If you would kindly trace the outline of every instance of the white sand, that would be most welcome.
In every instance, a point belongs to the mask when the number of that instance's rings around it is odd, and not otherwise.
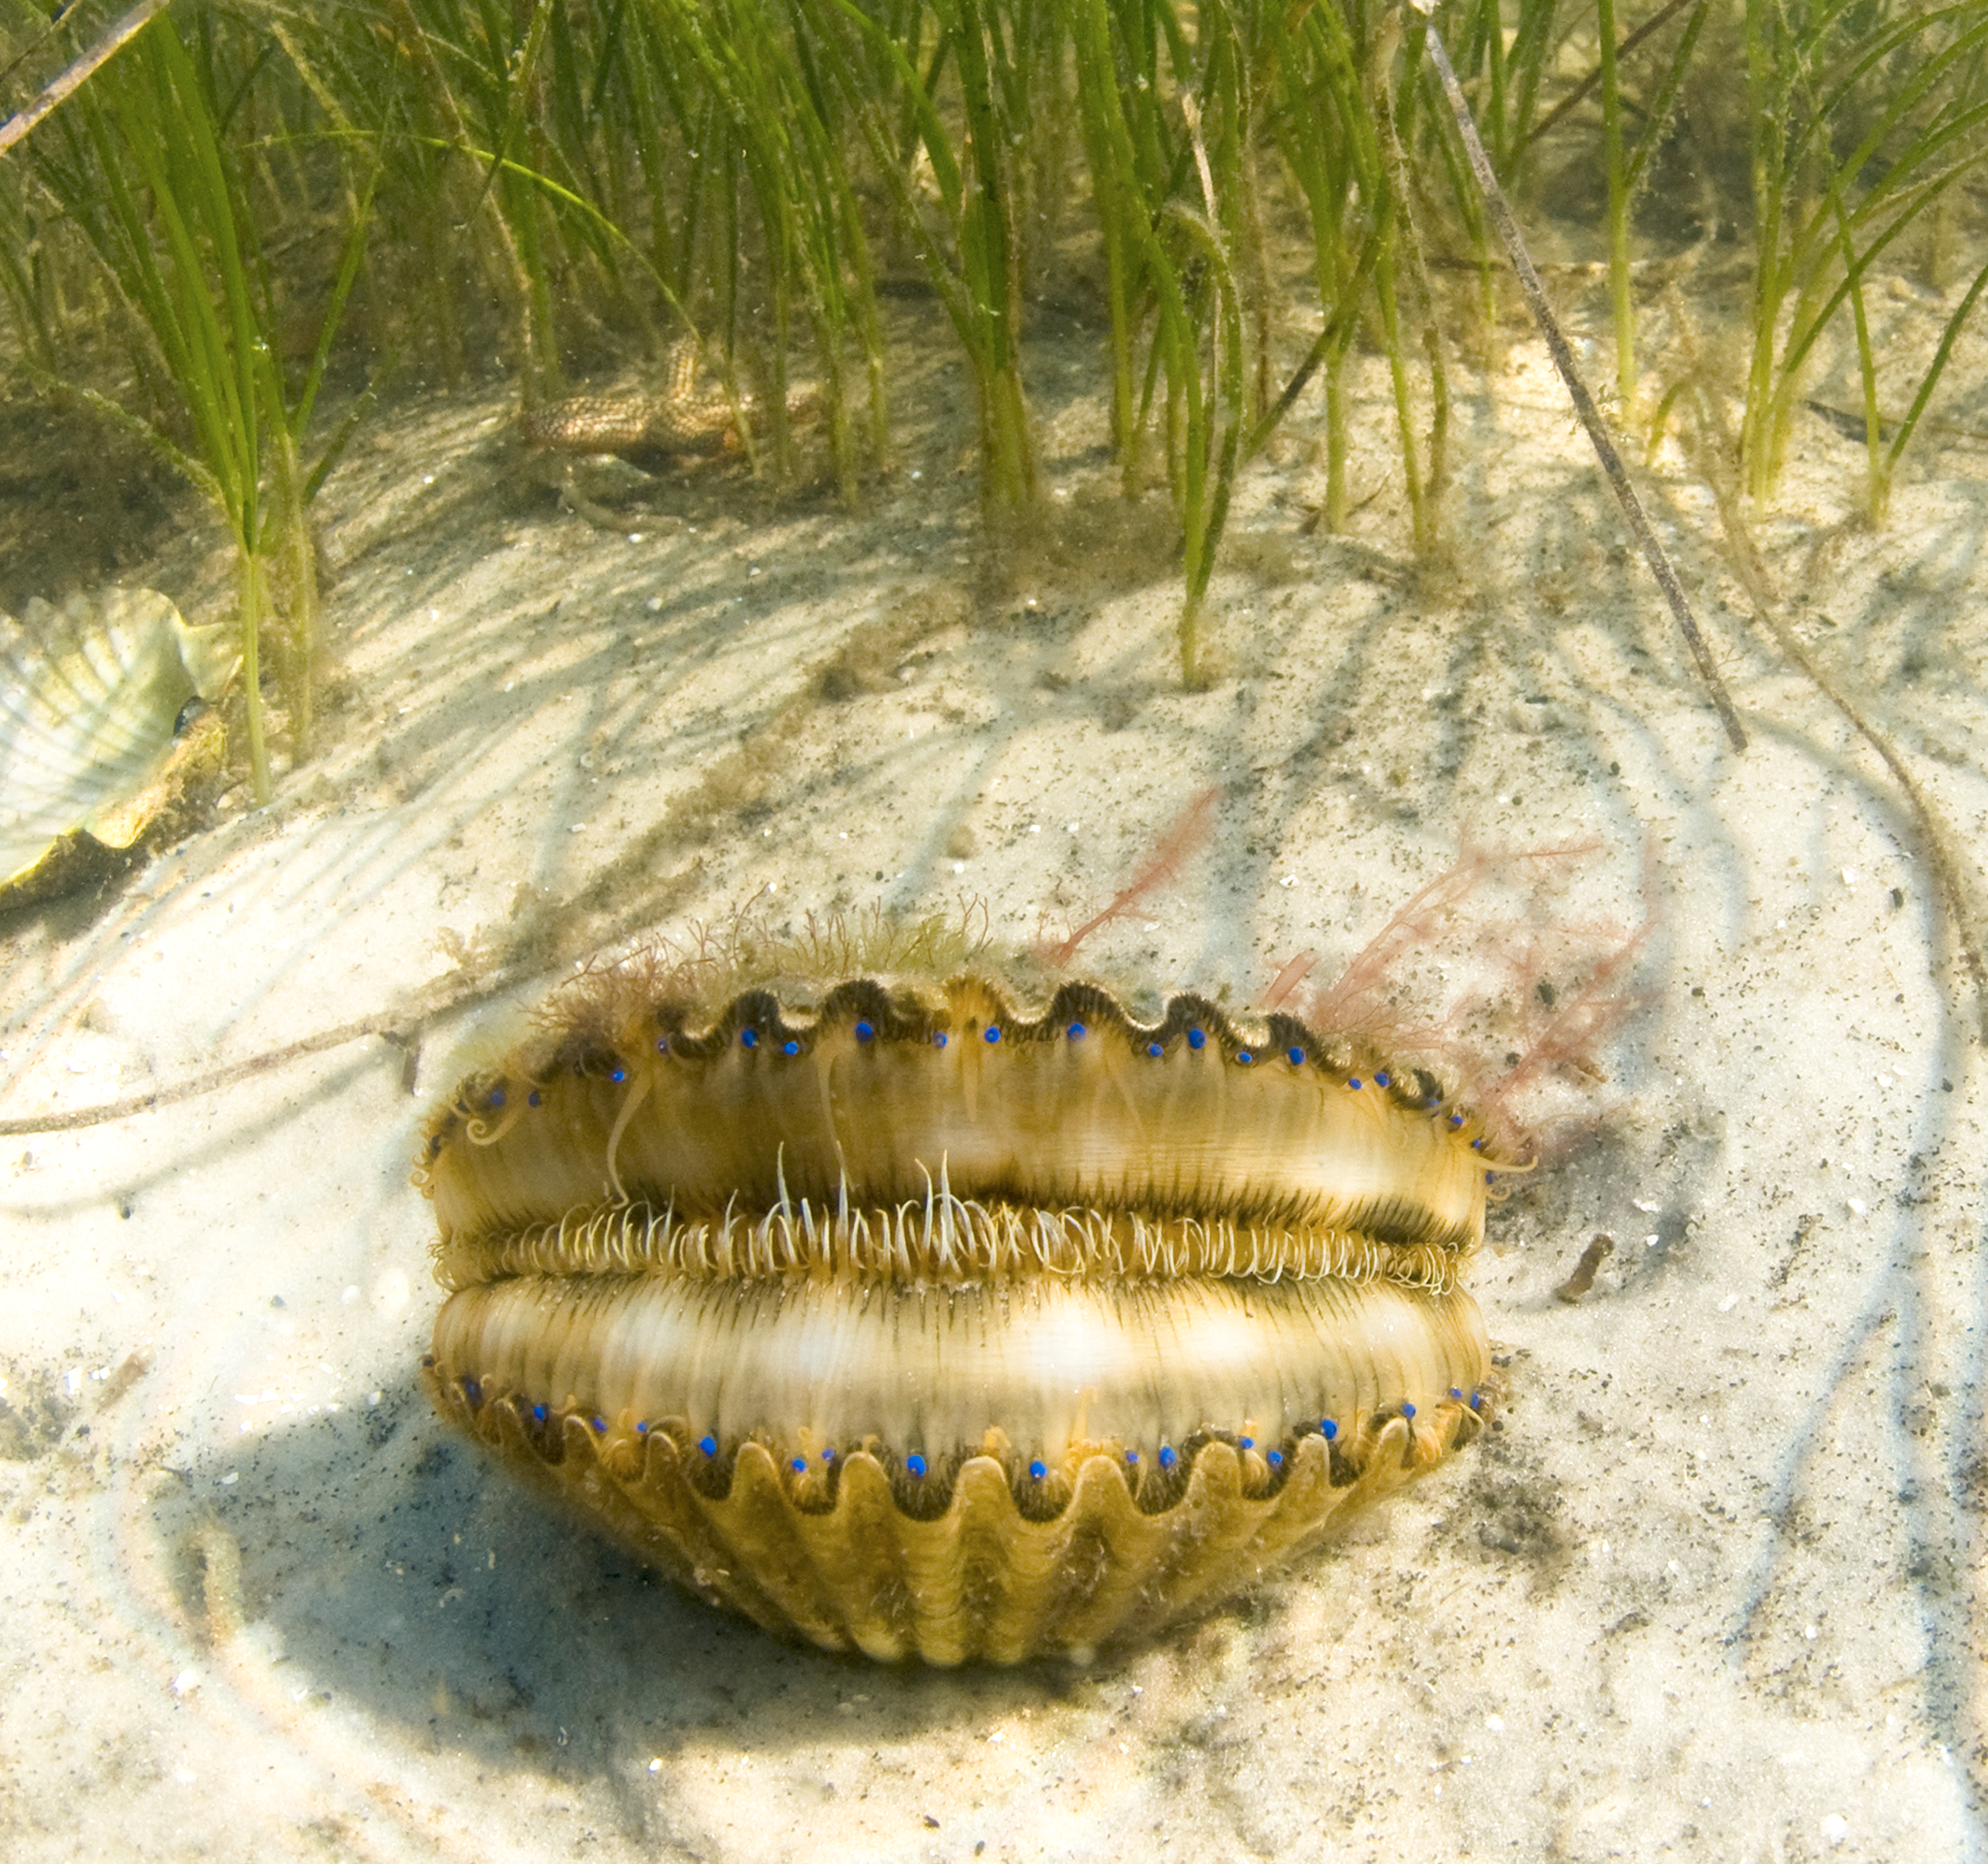
[[[9,1857],[819,1859],[1085,1857],[1961,1859],[1988,1846],[1983,1179],[1988,1081],[1915,833],[1890,780],[1821,698],[1741,629],[1705,501],[1672,459],[1678,546],[1754,736],[1743,759],[1728,752],[1549,383],[1522,354],[1496,391],[1457,408],[1455,578],[1424,582],[1404,559],[1378,393],[1356,540],[1300,534],[1323,476],[1296,445],[1249,476],[1214,607],[1227,671],[1206,694],[1178,689],[1164,526],[1098,518],[1073,546],[982,577],[959,422],[927,419],[871,514],[767,507],[738,479],[674,485],[623,535],[595,531],[509,480],[499,396],[423,404],[344,465],[325,496],[330,623],[347,695],[321,760],[144,872],[99,918],[53,914],[22,935],[7,983],[4,1118],[94,1104],[449,990],[549,912],[563,964],[603,931],[718,913],[769,887],[776,913],[984,899],[998,933],[1023,943],[1100,902],[1202,787],[1224,787],[1215,841],[1144,922],[1114,926],[1093,956],[1118,973],[1252,996],[1299,947],[1341,962],[1470,836],[1514,847],[1595,839],[1564,909],[1598,922],[1655,918],[1639,972],[1655,1006],[1611,1051],[1602,1128],[1502,1206],[1474,1285],[1514,1363],[1504,1429],[1256,1601],[1087,1671],[899,1673],[783,1646],[688,1600],[536,1504],[431,1417],[412,1382],[432,1311],[427,1206],[405,1180],[421,1109],[448,1084],[448,1046],[502,1012],[432,1022],[411,1098],[398,1049],[374,1036],[140,1118],[5,1143],[0,1841]],[[1856,451],[1805,417],[1802,466],[1763,543],[1806,638],[1870,699],[1966,849],[1988,839],[1988,495],[1979,447],[1928,445],[1883,534],[1844,524]],[[1084,507],[1100,490],[1101,413],[1046,364],[1040,393],[1054,503]],[[1598,1229],[1619,1243],[1581,1305],[1550,1295]],[[202,584],[187,553],[149,572],[198,612]]]

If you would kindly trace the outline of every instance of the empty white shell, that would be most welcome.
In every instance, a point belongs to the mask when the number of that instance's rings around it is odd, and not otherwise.
[[[82,829],[115,846],[128,845],[137,828],[111,818],[156,779],[173,751],[176,723],[190,699],[218,697],[239,658],[228,627],[190,628],[168,598],[151,590],[110,587],[72,595],[58,608],[38,598],[29,601],[20,620],[0,613],[0,885],[31,870],[63,836]]]

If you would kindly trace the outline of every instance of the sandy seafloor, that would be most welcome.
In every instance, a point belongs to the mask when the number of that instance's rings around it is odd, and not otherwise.
[[[394,1030],[517,962],[517,987],[421,1025],[414,1094],[404,1047],[373,1034],[138,1118],[5,1142],[0,1323],[0,1846],[11,1859],[1645,1858],[1960,1859],[1988,1852],[1984,1061],[1913,827],[1876,759],[1745,624],[1706,499],[1674,454],[1658,458],[1659,506],[1753,736],[1743,758],[1727,749],[1537,357],[1520,343],[1493,383],[1462,382],[1446,575],[1409,561],[1377,377],[1353,537],[1305,529],[1323,479],[1302,422],[1244,482],[1212,607],[1221,675],[1205,693],[1179,689],[1165,523],[1114,513],[1094,377],[1052,350],[1034,383],[1058,542],[987,553],[978,536],[958,371],[931,373],[894,472],[853,516],[825,495],[776,502],[722,470],[663,480],[602,530],[517,476],[501,387],[413,401],[359,443],[322,501],[335,702],[322,753],[261,813],[236,807],[105,901],[14,922],[5,985],[5,1118],[85,1107],[359,1021]],[[771,915],[983,902],[998,935],[1024,944],[1101,903],[1207,786],[1221,787],[1214,840],[1170,890],[1084,954],[1111,975],[1253,998],[1298,949],[1341,962],[1469,840],[1510,849],[1592,842],[1556,909],[1571,922],[1648,929],[1635,981],[1650,1000],[1580,1105],[1592,1124],[1498,1209],[1473,1281],[1512,1380],[1501,1429],[1252,1601],[1084,1669],[900,1671],[787,1646],[705,1609],[532,1500],[431,1416],[414,1378],[434,1308],[427,1205],[407,1181],[417,1125],[460,1042],[487,1044],[597,939],[761,902]],[[1988,450],[1929,438],[1883,533],[1856,524],[1857,449],[1805,416],[1788,491],[1760,539],[1795,624],[1897,737],[1980,882],[1988,821]],[[198,530],[139,570],[205,619],[225,585]],[[1618,1241],[1584,1302],[1551,1295],[1597,1230]]]

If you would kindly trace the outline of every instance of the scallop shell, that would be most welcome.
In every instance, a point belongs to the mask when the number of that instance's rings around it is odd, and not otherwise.
[[[189,699],[218,698],[238,659],[228,628],[189,628],[169,599],[152,590],[112,588],[71,595],[59,609],[38,598],[29,600],[20,620],[0,614],[0,885],[21,882],[63,837],[80,831],[113,848],[130,846],[157,812],[158,803],[139,807],[174,756],[178,722]]]
[[[1033,1013],[985,978],[839,983],[806,1010],[755,990],[703,1016],[631,971],[608,976],[559,1027],[463,1086],[430,1120],[416,1178],[434,1204],[442,1306],[424,1377],[444,1415],[702,1596],[769,1627],[881,1659],[1013,1661],[1142,1636],[1247,1585],[1477,1433],[1491,1378],[1483,1323],[1458,1273],[1483,1235],[1487,1172],[1479,1132],[1422,1074],[1398,1074],[1283,1016],[1246,1030],[1203,997],[1178,996],[1148,1025],[1098,986],[1070,983]]]

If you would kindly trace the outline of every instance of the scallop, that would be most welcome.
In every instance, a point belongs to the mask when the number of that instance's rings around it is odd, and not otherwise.
[[[1256,1582],[1479,1433],[1494,1392],[1484,1324],[1459,1275],[1482,1236],[1489,1165],[1481,1129],[1433,1081],[1280,1015],[1244,1027],[1203,996],[1176,995],[1149,1023],[1098,985],[1067,982],[1033,1009],[991,976],[852,977],[816,992],[692,992],[639,962],[598,972],[553,1003],[536,1039],[465,1082],[429,1120],[414,1176],[434,1206],[441,1307],[423,1378],[441,1412],[505,1464],[705,1598],[773,1630],[887,1660],[1013,1662],[1136,1640]]]
[[[193,699],[217,699],[239,658],[228,627],[190,628],[169,598],[152,590],[110,587],[72,595],[59,607],[31,599],[19,620],[0,614],[0,885],[22,883],[66,837],[82,834],[113,848],[130,846],[158,812],[154,787],[174,756],[181,716]]]

